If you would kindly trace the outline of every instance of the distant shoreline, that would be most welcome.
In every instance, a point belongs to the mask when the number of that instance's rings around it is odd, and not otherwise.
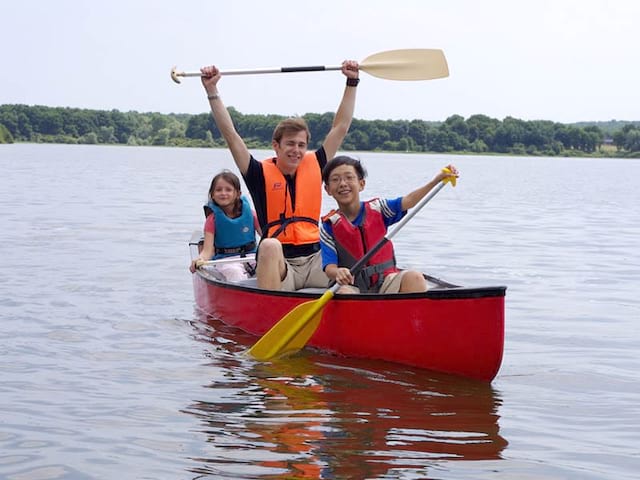
[[[640,157],[640,123],[620,121],[565,124],[549,121],[525,121],[510,117],[500,120],[479,114],[466,118],[454,114],[441,123],[419,120],[363,120],[354,118],[349,131],[341,147],[342,151],[477,155],[497,155],[539,157]],[[167,114],[128,112],[22,105],[0,105],[0,143],[24,142],[37,143],[186,147],[207,148],[225,148],[226,144],[209,113],[195,114]],[[231,107],[227,107],[236,128],[249,148],[271,150],[272,132],[277,124],[284,116],[243,114]],[[303,115],[310,132],[309,150],[320,148],[333,122],[334,113],[328,112],[323,114],[309,113]]]
[[[343,152],[355,154],[360,153],[391,154],[422,155],[439,156],[462,156],[505,157],[520,158],[518,157],[533,158],[537,157],[544,158],[591,158],[614,159],[622,158],[635,159],[640,158],[640,154],[623,156],[614,153],[608,154],[604,152],[596,154],[559,155],[551,156],[508,153],[486,152],[482,153],[453,151],[449,152],[428,152],[379,150],[357,150],[351,151],[339,150]],[[116,143],[112,144],[83,144],[79,143],[73,144],[67,143],[45,142],[36,142],[27,141],[23,142],[12,142],[11,145],[57,145],[78,146],[117,147],[158,148],[172,148],[226,150],[227,146],[187,146],[165,145],[136,145],[120,144]],[[267,147],[253,147],[249,150],[255,150],[272,151],[271,145]],[[0,142],[0,146],[5,145],[10,145],[8,142],[4,144]],[[610,147],[611,150],[615,151],[615,147]]]

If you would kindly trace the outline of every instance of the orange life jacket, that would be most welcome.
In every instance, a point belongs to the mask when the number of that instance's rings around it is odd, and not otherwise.
[[[320,216],[322,196],[322,183],[321,172],[315,152],[308,152],[301,161],[296,171],[295,178],[295,209],[293,208],[291,196],[286,179],[272,158],[262,161],[265,182],[267,225],[262,227],[264,238],[271,237],[277,238],[282,244],[297,245],[319,243],[319,231],[318,220]]]

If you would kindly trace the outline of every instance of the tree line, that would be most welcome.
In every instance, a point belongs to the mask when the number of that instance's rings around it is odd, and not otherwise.
[[[526,121],[510,117],[500,120],[480,114],[466,118],[454,114],[441,123],[418,120],[368,120],[354,119],[349,133],[342,146],[342,150],[375,151],[486,153],[525,155],[566,156],[603,155],[640,156],[640,122],[614,122],[566,124],[543,120]],[[41,142],[79,144],[112,144],[202,147],[224,147],[224,142],[209,113],[195,114],[171,114],[110,111],[56,107],[17,105],[0,105],[0,142]],[[270,148],[273,129],[284,116],[270,115],[242,114],[231,106],[229,110],[238,131],[250,148]],[[317,148],[330,129],[335,114],[329,113],[308,113],[303,115],[311,132],[310,148]]]

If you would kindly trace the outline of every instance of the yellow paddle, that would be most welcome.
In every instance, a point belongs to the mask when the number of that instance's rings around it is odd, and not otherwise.
[[[359,63],[361,70],[375,77],[392,80],[427,80],[447,77],[449,73],[446,59],[442,50],[436,49],[402,49],[380,52],[369,56]],[[341,65],[328,66],[277,67],[240,70],[226,70],[221,72],[222,75],[235,75],[281,73],[326,71],[333,70],[341,70]],[[171,69],[171,77],[176,83],[180,83],[180,77],[201,77],[201,72],[179,72],[175,66]]]
[[[323,308],[333,297],[340,285],[336,283],[318,299],[302,303],[293,309],[280,320],[248,350],[249,355],[258,360],[265,361],[298,351],[304,346],[315,331],[321,319]],[[370,258],[377,252],[427,203],[449,182],[455,187],[457,177],[447,177],[441,181],[439,185],[426,196],[389,232],[354,265],[350,270],[353,275],[357,274]],[[450,172],[446,167],[443,171]]]

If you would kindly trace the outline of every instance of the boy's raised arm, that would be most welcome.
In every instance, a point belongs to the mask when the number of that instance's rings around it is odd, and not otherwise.
[[[459,173],[455,166],[449,164],[446,168],[450,171],[446,173],[445,169],[441,170],[430,182],[423,186],[404,196],[402,199],[401,207],[403,211],[412,208],[434,188],[439,182],[448,177],[458,177]]]

